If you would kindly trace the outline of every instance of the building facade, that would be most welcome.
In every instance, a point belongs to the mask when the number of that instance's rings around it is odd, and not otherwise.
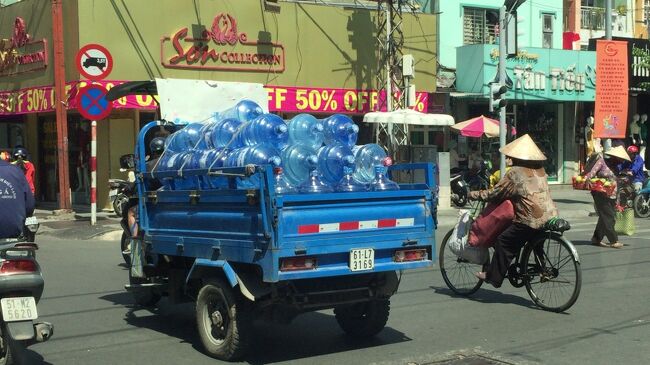
[[[363,113],[380,108],[384,96],[376,92],[376,77],[379,69],[376,44],[377,24],[376,3],[367,1],[342,2],[282,1],[275,3],[254,0],[192,1],[162,0],[128,0],[121,2],[64,1],[64,37],[68,119],[69,167],[73,203],[84,204],[88,202],[88,180],[89,122],[77,114],[75,97],[78,88],[89,83],[75,68],[76,52],[85,44],[100,44],[112,53],[114,66],[109,76],[98,83],[108,88],[126,81],[161,78],[198,79],[263,83],[269,92],[269,110],[288,118],[300,112],[325,115],[337,112],[347,113],[360,123]],[[0,148],[12,148],[18,145],[27,145],[37,166],[37,196],[42,201],[57,201],[56,120],[53,105],[54,88],[51,9],[49,1],[25,0],[0,9],[0,38],[6,39],[0,55],[14,54],[13,59],[22,61],[0,66]],[[156,105],[152,97],[143,95],[115,101],[112,115],[98,123],[98,206],[107,205],[107,179],[124,177],[119,171],[119,156],[131,152],[140,126],[154,118]],[[405,37],[404,53],[412,53],[415,59],[418,110],[427,111],[429,95],[435,91],[437,26],[435,14],[404,14],[402,26]],[[22,24],[29,41],[11,45],[17,22]],[[372,128],[361,125],[360,141],[369,143],[373,137]]]

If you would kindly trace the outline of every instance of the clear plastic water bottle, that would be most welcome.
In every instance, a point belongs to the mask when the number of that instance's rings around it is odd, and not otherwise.
[[[298,188],[299,192],[304,193],[326,193],[333,192],[332,186],[323,180],[320,173],[317,169],[313,169],[315,170],[310,171],[309,178],[302,184]]]
[[[284,175],[291,184],[298,186],[308,179],[310,171],[318,167],[318,162],[317,151],[308,146],[299,144],[297,145],[291,145],[287,147],[282,151],[281,156],[284,168]]]
[[[354,168],[355,160],[351,149],[344,145],[340,144],[323,146],[318,152],[318,167],[324,179],[328,184],[333,185],[337,184],[344,177],[344,167]]]
[[[370,191],[380,191],[399,190],[399,185],[395,182],[389,179],[386,175],[386,166],[375,166],[375,177],[370,184]]]
[[[274,190],[277,195],[282,195],[293,194],[299,191],[286,179],[286,175],[283,172],[282,167],[275,167],[274,170],[275,186]]]
[[[368,184],[374,179],[375,175],[374,166],[384,166],[387,155],[384,149],[380,146],[376,144],[367,144],[360,146],[355,146],[353,149],[356,167],[354,173],[354,178],[360,182]]]
[[[263,110],[256,102],[247,99],[243,99],[237,103],[234,107],[229,108],[221,112],[217,113],[215,117],[217,121],[230,118],[231,119],[235,119],[241,122],[246,122],[254,119],[258,117],[263,114]]]
[[[226,167],[242,167],[249,164],[260,165],[264,165],[269,164],[276,167],[281,165],[280,151],[272,145],[267,143],[263,143],[255,146],[242,147],[233,151],[226,160]]]
[[[244,146],[244,145],[241,139],[241,134],[237,136],[237,131],[241,128],[242,122],[233,118],[227,118],[215,123],[210,136],[212,143],[212,147],[219,148],[227,147],[233,149]]]
[[[359,128],[350,118],[342,114],[335,114],[329,117],[328,117],[323,120],[325,143],[328,145],[339,143],[346,145],[351,148],[356,144]]]
[[[290,120],[288,125],[289,133],[289,144],[303,144],[315,149],[321,148],[324,140],[324,128],[322,123],[312,115],[308,114],[299,114]]]
[[[344,171],[344,175],[340,182],[335,186],[335,190],[339,192],[359,192],[368,190],[367,185],[359,182],[354,178],[353,174],[354,170],[350,167],[345,166],[343,170]]]
[[[165,141],[165,149],[176,153],[185,152],[195,147],[198,143],[202,135],[202,131],[205,126],[203,123],[190,123],[183,128],[171,134]]]
[[[240,132],[240,136],[244,145],[249,146],[254,146],[263,143],[268,143],[280,149],[284,148],[287,144],[288,138],[288,128],[284,121],[279,116],[272,114],[264,114],[242,126],[242,131]]]

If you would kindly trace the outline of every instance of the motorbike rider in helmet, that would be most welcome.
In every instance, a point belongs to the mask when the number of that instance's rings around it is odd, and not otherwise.
[[[149,146],[150,152],[146,164],[146,168],[147,172],[151,172],[156,168],[165,148],[165,138],[161,137],[155,137],[150,141]],[[137,198],[132,196],[127,213],[127,222],[130,229],[132,238],[138,237],[138,226],[136,221],[137,213],[137,206],[138,202]],[[163,185],[156,179],[148,179],[148,190],[157,190]],[[130,253],[130,243],[129,248],[122,253]]]
[[[630,145],[626,150],[630,158],[631,162],[624,162],[620,167],[619,171],[626,171],[626,173],[632,177],[632,181],[634,188],[637,193],[643,188],[643,183],[645,179],[644,166],[644,159],[640,156],[639,152],[639,148],[635,145]]]
[[[14,161],[11,163],[20,168],[23,172],[33,195],[35,192],[34,180],[35,172],[35,168],[33,163],[28,160],[29,152],[23,146],[19,146],[14,149],[13,154]]]

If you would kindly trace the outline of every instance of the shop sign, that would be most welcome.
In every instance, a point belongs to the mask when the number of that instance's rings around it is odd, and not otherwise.
[[[332,114],[336,113],[361,114],[373,111],[385,111],[385,93],[372,90],[271,86],[267,86],[268,96],[268,109],[274,112],[319,113]],[[0,115],[8,115],[49,112],[54,110],[54,86],[45,86],[18,90],[10,92],[0,92]],[[156,109],[157,105],[151,95],[128,95],[113,102],[113,109]],[[82,81],[66,83],[67,104],[69,109],[77,109],[77,91],[89,84],[102,86],[108,90],[127,81]],[[429,102],[429,94],[425,92],[417,92],[414,110],[422,112],[428,112],[430,107]]]
[[[47,66],[48,57],[47,48],[47,43],[45,39],[37,40],[32,40],[32,37],[26,31],[26,24],[22,17],[15,18],[13,34],[10,39],[0,39],[0,76],[9,76],[45,69]]]
[[[44,87],[27,88],[9,92],[0,92],[0,115],[10,115],[49,112],[54,111],[55,99],[53,86],[42,86]],[[129,95],[112,102],[113,108],[120,109],[156,109],[157,105],[151,95]],[[82,81],[80,82],[71,82],[66,84],[66,98],[68,109],[77,109],[77,103],[76,98],[78,90],[90,84],[101,86],[108,90],[117,85],[124,83],[126,81],[102,81],[90,82]]]
[[[596,90],[594,121],[594,137],[601,138],[626,138],[628,102],[628,78],[629,70],[628,65],[627,42],[621,41],[597,40],[597,72],[599,80]]]
[[[510,88],[505,98],[519,100],[562,101],[593,101],[595,97],[596,77],[596,61],[595,52],[537,48],[521,49],[516,56],[507,60],[506,72]],[[489,84],[497,80],[499,51],[491,45],[471,45],[459,47],[457,55],[458,63],[457,73],[458,79],[456,83],[458,91],[470,93],[480,93],[487,97],[489,92]]]
[[[336,113],[359,114],[375,111],[386,111],[386,93],[373,90],[341,89],[337,88],[306,88],[300,87],[266,86],[269,93],[269,110],[274,111],[305,113]],[[414,110],[427,113],[429,101],[427,92],[417,92]]]
[[[246,33],[238,31],[236,18],[227,13],[220,13],[214,18],[211,28],[204,30],[199,38],[195,38],[189,35],[189,28],[185,27],[170,36],[166,36],[161,39],[161,63],[165,68],[229,71],[248,71],[281,72],[285,71],[285,52],[283,44],[267,41],[251,41]]]

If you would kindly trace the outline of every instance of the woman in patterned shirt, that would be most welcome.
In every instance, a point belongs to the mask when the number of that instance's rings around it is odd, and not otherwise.
[[[612,196],[602,192],[592,191],[596,212],[599,218],[591,240],[591,244],[597,246],[616,248],[622,248],[623,244],[618,241],[618,236],[614,228],[615,222],[616,188]],[[585,175],[585,178],[588,184],[591,177],[604,178],[615,184],[618,171],[617,166],[624,161],[631,161],[624,147],[618,146],[603,153],[607,158],[600,154],[594,154],[589,159],[593,161],[593,165]],[[608,237],[609,245],[602,242],[604,237]]]
[[[512,160],[512,166],[501,180],[492,189],[470,192],[469,199],[499,202],[510,199],[514,207],[515,217],[512,225],[499,235],[494,247],[495,250],[487,271],[476,273],[477,277],[490,283],[496,287],[500,287],[505,277],[511,262],[527,241],[538,235],[548,221],[557,215],[557,210],[555,204],[551,198],[547,181],[548,177],[543,167],[546,158],[527,133],[499,150]]]

